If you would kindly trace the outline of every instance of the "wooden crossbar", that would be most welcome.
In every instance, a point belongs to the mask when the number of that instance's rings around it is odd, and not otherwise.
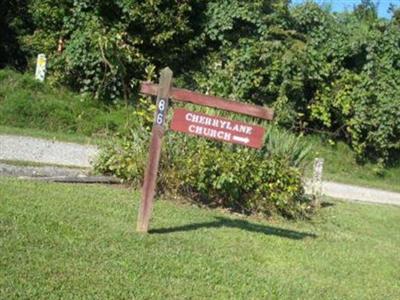
[[[206,95],[188,90],[185,89],[175,88],[172,87],[170,93],[170,97],[176,101],[185,102],[216,108],[237,113],[251,116],[268,120],[272,120],[274,116],[274,111],[270,108],[262,107],[250,104],[243,103],[230,100],[226,100],[222,98],[214,96]],[[142,82],[141,85],[140,93],[148,95],[156,96],[158,92],[158,85],[150,82]]]

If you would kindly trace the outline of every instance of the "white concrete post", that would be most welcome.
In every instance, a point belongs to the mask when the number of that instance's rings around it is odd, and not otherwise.
[[[36,79],[42,82],[45,80],[46,71],[46,67],[47,61],[45,54],[39,54],[37,58],[37,62],[35,75],[35,79]]]
[[[322,177],[323,171],[324,159],[322,158],[315,158],[313,168],[312,189],[312,194],[314,198],[314,206],[320,206],[320,204],[322,196]]]

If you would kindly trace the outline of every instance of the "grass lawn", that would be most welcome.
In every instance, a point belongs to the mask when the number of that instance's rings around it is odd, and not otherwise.
[[[51,184],[0,178],[0,299],[92,298],[145,299],[189,298],[194,299],[398,299],[400,292],[400,207],[356,204],[333,201],[311,221],[290,222],[285,220],[265,221],[235,217],[229,214],[166,201],[157,201],[152,222],[153,234],[141,235],[135,232],[136,217],[139,194],[130,190],[107,186]]]

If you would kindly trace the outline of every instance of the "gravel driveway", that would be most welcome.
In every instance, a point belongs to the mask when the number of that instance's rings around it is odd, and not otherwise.
[[[0,159],[5,160],[17,160],[62,165],[69,166],[90,167],[90,162],[97,156],[98,152],[97,147],[93,146],[47,140],[22,136],[8,135],[0,135]]]
[[[356,186],[333,182],[325,181],[322,184],[322,194],[330,197],[335,198],[347,200],[364,202],[385,204],[400,205],[400,193],[392,192],[376,189]],[[311,183],[306,181],[306,192],[311,193]]]

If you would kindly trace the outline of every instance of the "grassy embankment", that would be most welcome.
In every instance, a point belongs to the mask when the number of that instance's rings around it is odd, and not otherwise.
[[[329,180],[343,183],[369,187],[400,192],[400,165],[389,167],[384,169],[382,174],[377,173],[377,166],[373,164],[369,163],[361,165],[356,162],[355,154],[354,153],[349,146],[342,142],[332,145],[318,137],[307,137],[314,146],[313,148],[312,157],[321,157],[325,159],[323,178],[325,180]],[[307,173],[308,175],[312,175],[312,163],[310,163]]]
[[[261,221],[162,200],[156,202],[151,235],[135,233],[138,193],[129,190],[104,186],[65,185],[0,178],[0,298],[7,299],[87,298],[192,299],[397,299],[400,292],[399,254],[400,240],[400,207],[366,205],[336,201],[329,204],[311,221],[289,221],[281,220]]]
[[[25,135],[37,137],[83,143],[96,143],[109,132],[114,132],[124,130],[128,123],[133,121],[133,108],[115,105],[107,105],[89,97],[76,94],[61,87],[56,88],[36,81],[31,74],[20,74],[7,69],[0,71],[0,133]]]
[[[71,142],[86,143],[100,143],[107,132],[120,130],[126,128],[127,118],[133,118],[132,109],[127,110],[125,107],[107,106],[92,99],[82,97],[61,88],[57,89],[34,81],[29,74],[22,75],[9,70],[0,70],[0,133],[24,135]],[[315,149],[312,157],[325,157],[325,166],[324,179],[396,191],[400,191],[400,166],[388,168],[384,171],[382,176],[376,174],[375,166],[370,164],[362,165],[357,164],[351,149],[343,143],[332,146],[317,137],[308,137]]]

